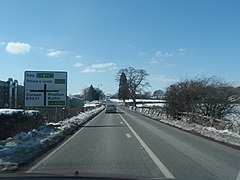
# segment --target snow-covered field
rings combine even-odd
[[[136,102],[142,102],[147,103],[147,102],[151,103],[155,103],[164,102],[164,100],[160,100],[148,99],[136,99]],[[112,102],[118,103],[122,103],[123,101],[118,99],[108,99]],[[132,99],[128,99],[124,101],[127,103],[130,102],[134,102],[133,101]]]
[[[99,112],[104,109],[104,106],[85,112],[71,118],[61,121],[57,123],[49,123],[45,125],[31,131],[27,133],[23,132],[7,139],[8,140],[0,141],[0,173],[8,171],[17,169],[19,166],[19,164],[27,163],[28,162],[43,152],[48,150],[52,146],[56,144],[66,137],[65,136],[72,133],[78,129],[80,125],[87,121],[90,118],[94,116]],[[15,110],[4,109],[0,111],[0,113],[13,113]]]
[[[158,106],[159,107],[163,107],[164,105],[164,100],[160,100],[148,99],[136,99],[136,102],[139,103],[135,106],[140,107],[154,107]],[[118,99],[109,99],[110,101],[114,103],[121,104],[123,103],[123,101]],[[124,101],[127,103],[130,103],[134,101],[130,99],[128,99]]]

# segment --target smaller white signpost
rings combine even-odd
[[[65,107],[67,103],[67,72],[62,72],[42,71],[25,71],[24,83],[25,91],[25,107]]]

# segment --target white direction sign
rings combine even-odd
[[[24,81],[25,93],[25,107],[62,107],[66,106],[67,102],[67,72],[63,72],[41,71],[25,71]]]

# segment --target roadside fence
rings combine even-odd
[[[166,112],[164,108],[165,107],[140,107],[128,106],[127,108],[133,111],[135,111],[141,114],[152,117],[155,119],[163,120],[165,119],[172,120],[176,120],[185,122],[190,124],[194,123],[207,127],[215,127],[216,129],[220,129],[222,130],[227,128],[232,130],[235,132],[239,132],[240,130],[240,124],[236,125],[238,126],[234,125],[231,121],[228,121],[224,119],[217,119],[215,118],[202,115],[202,114],[190,112],[178,112],[175,116],[171,116],[168,114]]]

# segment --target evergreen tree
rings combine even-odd
[[[154,98],[158,99],[162,99],[163,98],[165,93],[163,92],[165,91],[159,90],[155,90],[153,93]]]
[[[86,99],[86,100],[91,101],[95,100],[99,100],[99,93],[94,89],[92,85],[91,85],[88,90],[87,92]]]
[[[120,80],[123,72],[127,80],[128,91],[129,96],[133,101],[133,105],[136,106],[136,99],[138,94],[142,94],[140,93],[144,91],[143,90],[144,88],[150,86],[149,82],[147,80],[147,76],[149,76],[149,74],[143,69],[136,69],[132,67],[130,67],[126,69],[122,69],[118,72],[116,80],[121,82]],[[124,87],[123,89],[125,89]]]
[[[118,97],[119,99],[123,99],[124,104],[125,103],[125,99],[128,99],[129,97],[129,88],[126,76],[124,72],[123,71],[120,77],[119,84]]]

